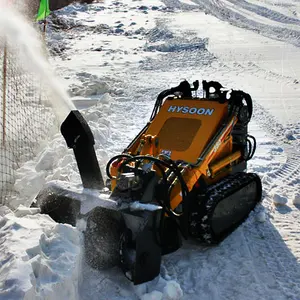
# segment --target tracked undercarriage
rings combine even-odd
[[[256,146],[255,138],[249,135],[247,127],[252,115],[252,100],[249,94],[239,91],[225,89],[217,82],[203,82],[203,97],[197,97],[198,81],[194,82],[192,88],[187,81],[182,81],[179,86],[163,91],[157,98],[150,120],[122,153],[112,158],[107,164],[106,170],[110,192],[105,195],[101,192],[105,186],[95,154],[93,136],[86,122],[78,111],[72,111],[60,128],[69,148],[73,148],[84,188],[79,191],[71,186],[65,187],[56,183],[49,184],[38,196],[35,205],[39,206],[43,213],[48,213],[54,220],[75,225],[77,218],[86,218],[85,244],[86,260],[94,268],[103,268],[118,264],[126,276],[136,284],[152,280],[160,273],[161,256],[176,251],[182,244],[182,239],[193,238],[208,244],[218,244],[246,219],[250,212],[261,199],[262,190],[260,178],[255,174],[246,172],[247,161],[253,157]],[[87,212],[83,211],[84,201],[92,201],[95,208]]]

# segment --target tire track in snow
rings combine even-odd
[[[300,211],[294,207],[282,207],[279,211],[274,209],[274,205],[270,195],[272,189],[278,185],[292,193],[295,189],[300,190],[299,186],[300,180],[300,153],[297,149],[299,146],[299,141],[289,139],[286,133],[288,128],[286,128],[282,125],[264,108],[256,102],[254,102],[254,119],[269,135],[275,139],[274,146],[278,146],[287,156],[286,161],[274,170],[268,171],[263,178],[264,199],[263,204],[268,210],[271,218],[264,223],[257,222],[254,217],[250,217],[243,229],[244,233],[244,237],[240,236],[241,243],[240,247],[248,248],[250,257],[249,261],[254,265],[253,272],[260,282],[265,284],[265,288],[267,292],[262,299],[298,299],[300,294],[298,280],[300,277],[300,267],[298,262],[300,259],[300,225],[299,221],[300,217]],[[274,81],[277,79],[275,72],[272,76]],[[228,68],[228,74],[234,68]],[[281,291],[281,295],[278,295],[278,287]],[[244,66],[236,65],[242,70]],[[288,77],[284,80],[291,81]],[[262,289],[263,284],[259,285]],[[256,69],[256,65],[252,66]]]
[[[265,181],[271,189],[274,185],[276,186],[278,181],[280,181],[280,185],[288,186],[292,189],[296,185],[300,183],[300,153],[292,148],[291,146],[287,146],[285,145],[284,147],[286,151],[287,155],[287,159],[285,164],[278,170],[277,170],[273,173],[268,174],[265,178]]]
[[[254,101],[256,114],[254,118],[260,129],[265,129],[275,140],[274,142],[270,141],[271,145],[278,146],[278,150],[282,149],[287,157],[285,162],[274,170],[269,171],[263,170],[266,174],[262,174],[263,192],[263,198],[262,205],[259,205],[242,226],[242,233],[240,239],[242,243],[241,247],[247,247],[249,251],[250,259],[257,278],[263,285],[267,292],[262,299],[275,299],[281,300],[290,299],[299,300],[300,288],[298,281],[300,277],[300,266],[297,262],[300,247],[299,242],[300,227],[299,220],[296,224],[295,221],[299,216],[299,211],[290,209],[287,207],[283,208],[285,213],[278,213],[274,208],[273,202],[270,195],[274,187],[277,179],[280,187],[284,188],[291,182],[292,178],[299,178],[300,158],[300,153],[296,151],[292,145],[285,145],[286,139],[284,136],[285,130],[281,124],[276,123],[275,118],[258,104]]]
[[[185,244],[183,248],[172,254],[172,256],[167,256],[163,258],[163,265],[166,275],[180,283],[185,295],[184,299],[199,299],[199,294],[195,291],[201,291],[201,300],[216,299],[220,300],[231,299],[262,299],[267,291],[260,282],[252,263],[252,259],[246,245],[241,242],[241,229],[238,229],[219,245],[215,247],[203,247],[194,241],[190,241]]]
[[[251,14],[256,13],[259,17],[259,21],[256,21],[252,18],[246,16],[232,8],[224,2],[213,0],[191,0],[198,5],[198,8],[222,20],[230,23],[236,26],[254,31],[267,37],[287,42],[300,47],[300,30],[288,28],[284,26],[284,22],[279,22],[279,20],[284,21],[285,16],[269,9],[263,10],[259,7],[251,6],[248,9]],[[172,0],[163,0],[161,1],[167,5],[172,5],[177,8],[182,9],[187,9],[186,6],[181,5],[180,1]],[[267,24],[268,20],[278,22],[281,26]],[[286,17],[289,21],[288,25],[299,25],[291,22],[294,19],[287,16]],[[242,8],[248,10],[240,6],[240,1],[238,1],[235,9]],[[260,21],[265,16],[266,21]]]
[[[288,299],[299,300],[300,290],[300,286],[298,282],[300,277],[300,268],[296,258],[286,244],[281,235],[269,220],[263,223],[255,222],[246,222],[244,228],[244,237],[249,248],[258,278],[268,286],[268,293],[265,297],[265,299]],[[275,295],[271,296],[270,294],[272,291],[276,291]],[[278,286],[282,292],[281,296],[278,292]],[[288,224],[289,227],[292,224]]]
[[[286,161],[277,169],[264,175],[262,179],[264,195],[263,204],[266,208],[270,218],[265,222],[246,222],[244,235],[258,269],[262,264],[266,264],[273,273],[272,278],[264,274],[262,269],[258,274],[262,280],[268,280],[268,284],[271,289],[279,286],[285,298],[299,300],[300,290],[299,278],[300,274],[300,210],[288,202],[288,205],[278,206],[274,206],[272,196],[274,189],[290,196],[296,191],[300,190],[300,152],[297,150],[299,146],[299,140],[289,141],[285,135],[286,131],[284,126],[277,122],[275,118],[271,115],[262,107],[255,102],[254,108],[258,113],[255,119],[261,126],[275,138],[279,147],[281,147],[286,155]],[[253,240],[258,240],[254,244]]]
[[[254,4],[246,1],[244,0],[226,0],[232,3],[256,14],[274,21],[279,22],[285,24],[291,24],[300,25],[300,20],[298,19],[292,18],[283,14],[267,8],[263,6]]]
[[[224,5],[223,7],[229,9],[234,16],[235,16],[238,21],[241,15],[242,16],[250,21],[254,21],[261,26],[266,25],[270,26],[274,28],[281,28],[284,30],[288,29],[289,30],[299,31],[300,29],[300,21],[297,23],[286,22],[286,23],[275,17],[273,17],[273,13],[276,14],[276,12],[271,11],[273,12],[269,15],[265,14],[262,14],[258,11],[252,8],[252,9],[247,8],[247,6],[239,5],[239,2],[237,2],[233,0],[220,0],[222,1]]]
[[[283,239],[294,254],[300,264],[300,212],[299,208],[292,204],[290,198],[294,198],[294,193],[300,190],[300,153],[292,147],[287,145],[283,146],[287,155],[287,159],[281,168],[272,173],[271,173],[264,177],[263,184],[267,185],[269,195],[265,197],[266,201],[266,205],[274,217],[271,220],[275,227],[278,228]],[[284,197],[288,198],[287,205],[279,206],[276,207],[272,202],[272,189],[280,189]],[[298,275],[300,279],[300,266],[298,263]]]

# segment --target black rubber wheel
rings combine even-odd
[[[117,212],[98,207],[93,210],[90,214],[87,220],[87,224],[86,229],[84,236],[85,252],[85,259],[89,266],[96,269],[105,269],[110,268],[120,263],[120,258],[119,249],[121,226],[122,222],[118,216]]]

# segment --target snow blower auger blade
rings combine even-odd
[[[38,195],[36,205],[58,222],[65,222],[75,225],[77,218],[86,218],[85,243],[86,262],[93,267],[102,268],[118,264],[128,279],[138,284],[154,279],[160,272],[161,256],[180,249],[183,239],[193,238],[208,244],[218,244],[243,222],[261,199],[262,193],[261,180],[257,174],[246,172],[248,160],[253,157],[256,147],[255,138],[248,134],[248,124],[251,118],[253,107],[250,95],[241,91],[224,89],[220,83],[215,81],[203,82],[203,97],[196,96],[199,82],[195,81],[192,88],[187,81],[183,81],[176,87],[163,91],[158,96],[150,120],[122,153],[110,159],[106,167],[108,194],[103,192],[104,185],[95,153],[93,136],[87,124],[78,111],[72,111],[62,125],[61,130],[69,148],[73,148],[82,182],[81,190],[69,184],[51,183]]]

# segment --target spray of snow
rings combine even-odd
[[[18,58],[22,64],[29,70],[40,77],[50,90],[50,99],[54,110],[59,120],[63,121],[70,111],[75,108],[73,104],[70,100],[64,89],[56,78],[43,54],[43,47],[39,35],[29,22],[25,18],[12,8],[5,5],[5,1],[0,0],[0,37],[4,37],[7,41],[9,45],[17,45],[19,56]]]
[[[130,205],[130,210],[135,211],[141,211],[145,210],[150,211],[154,211],[162,209],[162,207],[154,204],[147,204],[141,203],[137,201],[136,201],[131,204]]]

